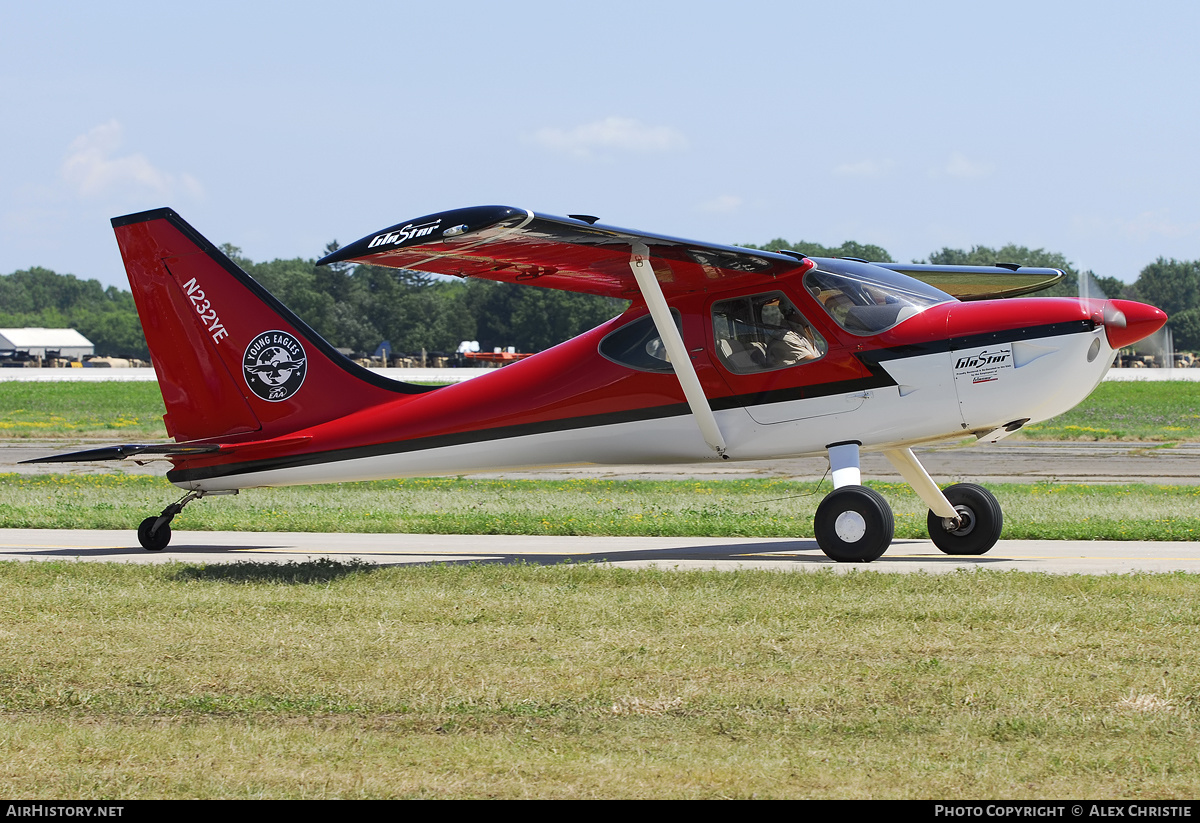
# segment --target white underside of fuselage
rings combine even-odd
[[[1018,421],[1040,422],[1078,405],[1097,385],[1114,358],[1101,327],[1091,332],[1081,332],[1012,343],[884,360],[881,365],[898,385],[817,398],[717,411],[716,419],[728,448],[724,456],[716,454],[705,442],[691,414],[533,434],[249,472],[199,480],[175,481],[180,488],[202,491],[459,474],[585,464],[613,465],[761,460],[825,454],[829,444],[858,440],[865,450],[893,449],[982,433]],[[1096,339],[1101,343],[1089,361],[1088,354]]]

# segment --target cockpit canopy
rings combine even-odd
[[[886,331],[930,306],[956,300],[952,296],[920,281],[878,266],[844,259],[815,258],[818,267],[805,274],[803,284],[837,324],[851,334],[867,336]]]

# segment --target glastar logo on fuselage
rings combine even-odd
[[[955,365],[955,370],[980,368],[981,366],[1002,364],[1012,356],[1011,350],[992,351],[984,350],[976,354],[959,358]]]
[[[368,245],[368,249],[383,245],[401,244],[413,238],[428,236],[434,232],[441,222],[441,217],[431,222],[419,224],[407,224],[399,229],[375,236]]]

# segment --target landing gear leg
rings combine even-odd
[[[929,507],[927,525],[931,540],[944,553],[954,555],[982,555],[992,548],[999,539],[1003,523],[1002,511],[996,498],[983,487],[973,484],[956,484],[940,490],[909,449],[885,451],[889,460]]]
[[[881,556],[889,546],[894,533],[894,519],[890,507],[884,498],[873,490],[862,486],[859,465],[859,450],[861,443],[855,442],[833,444],[827,447],[835,489],[824,498],[818,507],[814,521],[814,531],[819,546],[826,555],[837,562],[870,562]]]
[[[167,506],[159,516],[151,516],[142,521],[138,529],[138,539],[143,548],[149,551],[161,551],[170,543],[172,533],[170,523],[190,502],[210,494],[237,494],[235,490],[227,492],[192,491],[186,494],[178,501]]]

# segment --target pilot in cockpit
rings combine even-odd
[[[762,315],[763,321],[771,335],[766,354],[768,367],[772,368],[793,365],[800,362],[819,358],[821,354],[815,342],[815,332],[803,317],[788,300],[773,299],[763,306]]]

